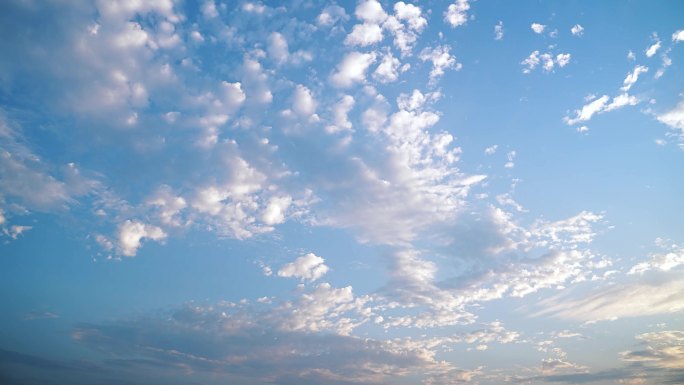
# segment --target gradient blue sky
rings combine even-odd
[[[677,1],[428,1],[292,2],[121,0],[87,2],[11,0],[0,3],[0,383],[6,384],[504,384],[684,384],[684,92],[684,3]]]

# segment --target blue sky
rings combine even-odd
[[[0,4],[0,382],[8,384],[503,384],[672,384],[684,382],[684,104],[684,6],[676,1],[541,2],[537,1],[291,2],[124,0],[86,2],[11,0]]]

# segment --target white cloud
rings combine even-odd
[[[638,104],[639,100],[635,96],[627,94],[628,93],[624,93],[614,97],[611,103],[605,106],[605,107],[601,112],[606,112],[621,108],[628,105],[632,106]]]
[[[466,24],[468,17],[467,12],[470,8],[469,0],[457,0],[452,4],[450,4],[444,14],[444,20],[453,28]]]
[[[332,108],[333,120],[333,124],[326,127],[326,131],[330,133],[334,133],[342,131],[348,131],[352,130],[352,123],[349,121],[348,114],[354,106],[355,102],[354,98],[349,95],[344,95]]]
[[[383,38],[382,28],[378,24],[368,23],[362,23],[354,26],[351,33],[347,36],[344,42],[346,45],[357,46],[366,46],[381,42]]]
[[[283,223],[285,220],[285,214],[288,209],[292,203],[292,197],[288,196],[282,196],[278,197],[271,197],[268,202],[262,214],[261,220],[267,225],[273,225]]]
[[[498,145],[493,145],[489,147],[488,147],[484,150],[484,154],[487,155],[491,155],[495,154],[498,148]]]
[[[589,293],[583,293],[575,298],[571,292],[541,300],[538,306],[541,310],[537,312],[535,316],[551,315],[563,318],[589,322],[604,320],[610,320],[627,317],[639,317],[678,312],[684,310],[684,282],[677,275],[661,273],[648,279],[632,280],[624,283],[611,285],[606,287],[598,287]]]
[[[398,1],[394,6],[395,15],[398,20],[406,21],[408,23],[408,27],[412,30],[418,31],[422,31],[427,25],[427,21],[422,15],[421,8],[412,4],[407,4],[402,1]]]
[[[523,69],[523,73],[524,73],[528,74],[538,66],[540,62],[540,58],[539,56],[540,52],[537,50],[535,50],[525,59],[520,63],[528,68]]]
[[[336,87],[344,88],[348,88],[357,83],[365,82],[366,72],[369,66],[374,62],[376,58],[374,53],[368,53],[352,52],[347,54],[337,66],[336,70],[331,74],[330,79],[331,83]]]
[[[430,92],[425,94],[421,93],[418,89],[414,89],[410,95],[405,93],[401,93],[397,98],[397,105],[400,109],[410,111],[421,109],[426,103],[431,102],[437,101],[441,96],[441,92]]]
[[[581,36],[583,35],[584,29],[580,24],[575,24],[571,29],[571,31],[572,35],[577,36]]]
[[[679,30],[675,32],[674,32],[672,36],[672,40],[673,42],[677,42],[684,41],[684,30]]]
[[[632,72],[628,74],[624,80],[623,85],[621,88],[622,91],[625,92],[629,91],[633,85],[637,82],[640,74],[648,72],[648,67],[643,66],[641,65],[637,65]]]
[[[651,57],[655,55],[661,46],[661,42],[658,40],[645,51],[646,56],[650,58]]]
[[[382,83],[390,83],[395,81],[398,79],[401,62],[393,56],[391,52],[387,51],[384,56],[382,60],[376,69],[373,74],[373,78],[377,80]]]
[[[503,166],[506,168],[512,168],[515,166],[514,159],[515,161],[516,151],[509,151],[507,154],[507,158],[508,162]]]
[[[630,60],[636,60],[636,56],[634,52],[630,50],[629,50],[627,55],[627,59]]]
[[[328,27],[333,25],[340,21],[345,21],[349,19],[349,16],[346,14],[345,9],[337,5],[329,5],[323,9],[317,18],[317,22],[319,25]]]
[[[298,278],[304,281],[315,281],[319,279],[328,272],[329,268],[324,264],[325,260],[321,257],[317,256],[311,252],[306,255],[299,257],[294,261],[283,266],[277,273],[280,277]]]
[[[504,36],[503,22],[501,21],[500,21],[494,26],[495,40],[502,40]]]
[[[523,68],[523,73],[528,74],[535,70],[539,64],[542,64],[542,68],[544,72],[551,72],[556,64],[561,68],[565,66],[570,62],[571,56],[569,53],[565,53],[557,54],[554,62],[554,56],[550,53],[544,53],[540,54],[540,51],[536,50],[520,63],[527,68]]]
[[[312,94],[310,90],[306,87],[302,85],[297,85],[294,92],[292,96],[292,110],[297,114],[303,117],[308,117],[314,114],[316,110],[317,103]]]
[[[279,63],[283,63],[287,61],[289,57],[288,43],[287,42],[283,35],[277,32],[274,32],[269,35],[268,40],[268,50],[269,56]]]
[[[450,54],[451,47],[447,45],[443,45],[433,48],[426,48],[421,51],[419,58],[423,61],[430,61],[432,64],[432,69],[429,75],[431,84],[433,84],[444,74],[446,69],[453,69],[457,71],[461,69],[461,64],[456,62],[456,58]]]
[[[564,53],[566,54],[560,54],[556,55],[556,62],[560,67],[564,67],[566,65],[570,62],[571,56],[569,53]]]
[[[261,14],[265,12],[267,8],[267,7],[260,3],[260,2],[256,3],[252,2],[245,2],[242,7],[243,11],[250,13]]]
[[[219,16],[214,0],[206,0],[202,6],[201,9],[203,16],[207,18],[215,18]]]
[[[604,95],[599,98],[594,100],[582,107],[582,109],[575,111],[577,117],[571,118],[566,117],[565,120],[568,125],[573,125],[579,122],[589,121],[593,116],[595,114],[599,113],[604,110],[610,98],[608,95]]]
[[[158,241],[162,241],[168,236],[161,228],[151,225],[136,221],[127,220],[119,226],[118,235],[118,247],[121,253],[125,256],[135,256],[141,245],[142,240],[147,239]]]
[[[549,72],[553,70],[554,64],[553,57],[550,53],[545,53],[539,56],[542,63],[542,67],[545,72]]]
[[[663,253],[658,253],[652,254],[649,260],[635,265],[629,270],[628,274],[642,274],[650,270],[669,271],[681,265],[684,265],[684,247],[673,244],[667,244],[666,240],[658,239],[655,242],[667,250]]]
[[[656,116],[658,117],[656,119],[662,123],[667,125],[673,129],[678,129],[680,136],[684,135],[684,102],[679,102],[676,107],[671,110]]]
[[[357,6],[355,12],[356,17],[359,19],[369,23],[378,24],[384,22],[387,17],[387,15],[383,9],[381,4],[376,0],[362,0]]]
[[[8,228],[2,228],[2,232],[7,236],[15,240],[27,231],[31,230],[33,227],[31,226],[17,225],[13,225]]]
[[[546,26],[546,25],[541,24],[537,23],[532,23],[530,27],[535,33],[540,34],[545,30]]]
[[[150,199],[148,199],[147,204],[156,208],[157,209],[159,218],[162,223],[169,226],[181,226],[183,223],[178,216],[187,206],[187,202],[183,197],[175,195],[170,187],[166,185],[162,185]]]

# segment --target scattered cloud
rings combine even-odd
[[[444,20],[453,28],[461,26],[467,23],[468,17],[467,11],[471,8],[468,0],[456,0],[454,3],[450,4],[444,14]]]
[[[500,21],[494,26],[495,40],[502,40],[504,36],[503,22],[501,21]]]
[[[571,28],[571,32],[573,36],[582,36],[584,32],[584,28],[579,24],[576,24]]]
[[[451,47],[447,45],[442,45],[432,48],[425,48],[420,54],[419,58],[423,61],[430,61],[432,64],[432,69],[429,75],[431,84],[435,84],[438,78],[440,78],[444,74],[447,69],[460,70],[462,66],[461,63],[456,62],[456,58],[450,54]]]
[[[277,273],[279,277],[288,277],[299,278],[303,281],[315,281],[319,279],[328,272],[329,268],[324,264],[325,260],[322,258],[312,253],[309,253],[298,258],[294,261],[283,266]]]
[[[538,34],[542,34],[544,31],[546,27],[547,26],[542,24],[536,23],[532,23],[530,27],[533,31],[534,33]]]

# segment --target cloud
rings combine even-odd
[[[421,8],[415,5],[411,4],[404,3],[402,0],[394,4],[395,17],[399,20],[407,22],[408,26],[411,30],[418,31],[422,31],[427,25],[427,20],[422,16],[422,12]]]
[[[567,53],[563,54],[560,54],[556,55],[556,63],[561,67],[563,67],[569,63],[571,58],[571,55]]]
[[[530,27],[533,31],[534,33],[538,34],[542,34],[546,27],[547,26],[542,24],[536,23],[532,23]]]
[[[684,265],[684,247],[673,244],[667,244],[667,241],[659,238],[655,242],[665,249],[665,253],[655,253],[651,255],[649,261],[641,262],[635,265],[629,270],[628,274],[642,274],[650,270],[669,271],[681,265]]]
[[[329,268],[324,264],[325,260],[322,258],[312,253],[309,253],[298,258],[294,261],[283,266],[278,272],[278,276],[299,278],[303,281],[315,281],[319,279],[328,272]]]
[[[317,23],[322,26],[329,27],[334,25],[340,21],[345,21],[349,19],[349,17],[346,13],[345,9],[337,5],[329,5],[324,8],[321,12],[317,18]]]
[[[397,80],[399,76],[400,65],[401,65],[400,61],[392,55],[392,53],[388,51],[384,55],[382,60],[376,69],[373,74],[373,78],[382,83],[389,83],[393,82]]]
[[[269,56],[279,63],[283,63],[287,61],[289,57],[289,53],[287,40],[285,39],[283,35],[277,32],[272,32],[268,38],[268,50]]]
[[[657,120],[673,129],[680,131],[679,135],[681,136],[684,135],[684,102],[680,102],[679,104],[672,109],[666,112],[656,116]]]
[[[467,23],[468,17],[467,11],[471,8],[468,0],[457,0],[452,4],[450,4],[444,14],[444,20],[453,28],[463,25]]]
[[[672,331],[665,331],[644,333],[636,336],[645,346],[644,350],[624,351],[620,353],[620,358],[624,361],[632,363],[639,363],[647,367],[663,370],[673,370],[684,371],[684,331],[670,330]],[[679,373],[684,375],[684,372]]]
[[[357,83],[361,83],[365,81],[367,68],[375,61],[376,57],[374,53],[369,53],[351,52],[344,57],[341,62],[337,65],[337,69],[331,74],[330,79],[333,86],[341,88],[348,88]]]
[[[503,22],[501,21],[500,21],[494,26],[495,40],[502,40],[504,36]]]
[[[571,32],[573,36],[582,36],[584,32],[584,28],[579,24],[576,24],[571,28]]]
[[[366,23],[355,25],[347,37],[344,42],[346,45],[357,46],[366,46],[381,42],[383,38],[382,28],[378,24]]]
[[[461,69],[461,63],[456,62],[456,58],[450,54],[451,47],[447,45],[443,45],[432,48],[426,48],[421,51],[419,58],[423,61],[430,61],[432,64],[432,69],[429,74],[430,82],[431,84],[435,84],[438,79],[443,75],[447,69],[452,69],[457,71]]]
[[[633,278],[624,283],[598,287],[588,293],[584,293],[580,296],[574,298],[572,292],[562,294],[542,300],[538,306],[541,310],[533,314],[537,316],[552,316],[567,319],[589,322],[630,317],[640,317],[684,311],[684,282],[677,278],[677,275],[670,272],[653,272],[652,274]]]
[[[138,250],[141,246],[142,240],[147,239],[158,241],[163,241],[168,235],[159,227],[136,221],[127,220],[119,226],[118,235],[118,247],[122,255],[131,257],[136,255]]]
[[[655,55],[660,48],[661,47],[661,43],[658,39],[655,43],[648,47],[646,51],[645,52],[646,56],[650,58],[651,57]]]
[[[381,4],[375,0],[362,0],[357,6],[355,10],[355,14],[358,19],[368,23],[372,23],[376,24],[384,22],[388,16],[383,9]]]
[[[575,110],[575,117],[571,118],[566,116],[563,120],[569,125],[574,125],[578,123],[589,121],[594,115],[619,109],[625,106],[632,106],[637,104],[641,101],[634,96],[624,93],[614,97],[610,103],[607,102],[611,99],[608,95],[604,95],[599,98],[592,101],[585,105],[579,110]]]
[[[488,147],[484,150],[484,154],[487,155],[491,155],[495,154],[498,148],[498,145],[493,145],[489,147]]]
[[[349,95],[343,95],[342,97],[331,109],[333,117],[333,124],[326,126],[326,131],[330,133],[336,133],[342,131],[352,131],[353,127],[348,115],[354,106],[355,104],[355,99]]]
[[[623,83],[623,87],[621,87],[621,91],[625,92],[629,91],[633,85],[637,82],[640,74],[648,72],[648,67],[637,65],[632,72],[627,75]]]
[[[544,53],[540,54],[540,51],[536,50],[520,63],[524,66],[523,73],[528,74],[535,70],[538,65],[542,63],[542,69],[546,72],[551,72],[556,64],[561,68],[567,65],[571,59],[571,55],[567,53],[556,55],[554,63],[554,56],[550,53]]]
[[[672,40],[673,42],[677,42],[684,41],[684,30],[679,30],[675,32],[674,32],[672,36]]]

